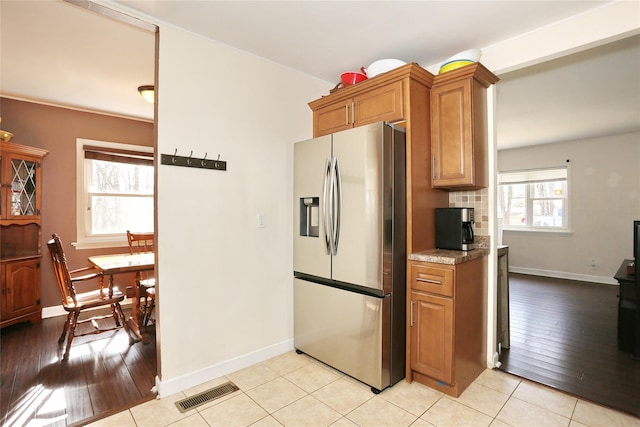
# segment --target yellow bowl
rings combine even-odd
[[[6,131],[0,130],[0,141],[4,142],[8,142],[12,139],[13,135],[12,133]]]
[[[446,63],[442,65],[439,71],[439,75],[440,74],[460,68],[468,65],[474,63],[474,61],[468,60],[455,60]]]

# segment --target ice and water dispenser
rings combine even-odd
[[[299,205],[300,213],[300,222],[299,227],[300,236],[319,237],[319,197],[305,197],[300,199]]]

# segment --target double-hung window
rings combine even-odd
[[[563,167],[502,172],[498,172],[498,211],[503,219],[503,229],[521,230],[560,231],[565,232],[569,230],[568,167]]]
[[[126,245],[126,231],[154,232],[154,179],[153,152],[151,147],[130,145],[77,139],[77,240],[76,247],[83,248],[117,246]]]

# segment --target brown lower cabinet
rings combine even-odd
[[[414,261],[409,261],[409,288],[407,338],[407,367],[406,378],[408,382],[417,381],[451,396],[458,397],[477,377],[486,367],[486,291],[487,287],[486,270],[487,257],[483,256],[472,260],[453,265]]]
[[[2,289],[0,325],[3,327],[15,323],[26,321],[33,323],[40,323],[41,319],[40,290],[40,257],[35,257],[31,259],[18,260],[0,263],[0,278],[2,282]]]

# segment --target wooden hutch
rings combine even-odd
[[[26,321],[40,323],[42,310],[40,299],[41,279],[40,271],[41,253],[41,200],[42,172],[41,165],[43,157],[47,155],[49,151],[9,142],[0,142],[0,254],[1,312],[0,327]]]

